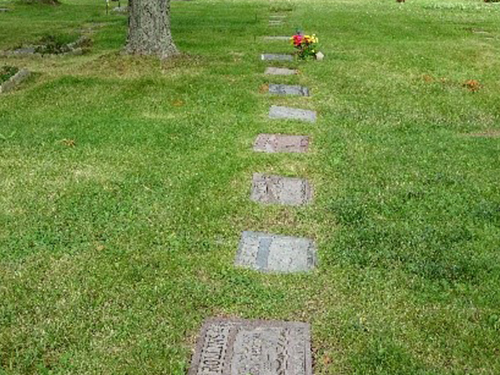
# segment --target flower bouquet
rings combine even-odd
[[[309,58],[316,58],[317,49],[318,43],[318,39],[314,33],[311,37],[310,35],[304,35],[300,32],[297,32],[297,34],[293,35],[290,39],[291,44],[297,49],[297,54],[300,59],[305,60]]]

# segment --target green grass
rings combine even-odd
[[[0,68],[0,84],[1,84],[7,81],[16,74],[19,70],[18,68],[10,66],[3,66],[1,67]]]
[[[471,138],[464,134],[500,129],[500,7],[479,1],[415,0],[403,5],[381,0],[340,1],[297,0],[272,3],[272,10],[289,13],[288,25],[268,31],[269,1],[204,0],[173,3],[173,34],[183,56],[164,62],[120,55],[126,36],[126,17],[104,13],[104,6],[88,0],[68,0],[56,8],[0,2],[14,11],[0,14],[0,50],[35,41],[46,35],[90,35],[94,41],[92,52],[83,56],[0,58],[0,64],[30,68],[35,74],[17,90],[0,98],[0,374],[185,374],[202,320],[215,316],[311,321],[316,374],[499,374],[500,368],[500,188],[498,172],[500,146],[498,138]],[[265,275],[233,268],[233,260],[242,230],[257,230],[315,238],[319,246],[320,267],[310,275]],[[290,51],[288,44],[263,42],[260,35],[292,33],[297,27],[318,35],[326,61],[286,64],[301,70],[299,77],[272,77],[272,81],[310,86],[312,98],[272,98],[258,89],[269,81],[258,53]],[[315,185],[315,204],[304,208],[258,206],[249,200],[250,180],[254,171],[306,177]],[[311,135],[312,153],[305,155],[267,155],[251,152],[252,141],[260,131]],[[281,104],[318,110],[320,119],[316,125],[267,120],[269,105]],[[462,85],[472,78],[483,86],[474,94]]]

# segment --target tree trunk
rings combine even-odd
[[[168,58],[178,53],[177,49],[173,41],[171,33],[170,8],[170,0],[129,0],[129,20],[127,45],[126,49],[128,53],[146,55],[155,55],[161,58]]]

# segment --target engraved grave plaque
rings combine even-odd
[[[307,180],[302,179],[255,173],[253,176],[251,196],[251,200],[264,204],[277,204],[297,206],[310,203],[312,200],[313,190]]]
[[[266,36],[265,35],[264,40],[271,41],[289,41],[290,39],[290,37],[288,36]]]
[[[266,233],[245,231],[242,234],[236,259],[235,264],[242,267],[264,272],[292,273],[297,272],[306,272],[312,270],[316,265],[316,248],[314,242],[306,238],[274,235]]]
[[[254,146],[254,150],[257,151],[271,153],[278,153],[282,152],[295,153],[304,153],[308,151],[309,139],[307,136],[286,135],[276,134],[259,134],[255,141]]]
[[[309,96],[309,90],[308,88],[296,85],[273,84],[269,84],[269,93],[279,95],[292,95],[305,96]]]
[[[293,56],[289,54],[262,54],[260,58],[264,61],[293,61]]]
[[[315,111],[306,110],[273,105],[270,109],[269,114],[269,118],[274,119],[283,119],[296,120],[310,122],[316,122],[317,116]]]
[[[294,75],[298,74],[298,71],[293,69],[282,68],[268,67],[265,72],[266,75]]]
[[[312,375],[312,363],[310,343],[310,327],[308,323],[294,322],[262,321],[230,319],[210,319],[205,322],[201,331],[196,350],[188,375]]]

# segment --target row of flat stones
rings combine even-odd
[[[256,232],[243,232],[236,259],[236,265],[257,270],[263,272],[280,272],[284,273],[305,272],[312,270],[316,264],[316,247],[311,239]],[[294,206],[298,206],[311,203],[313,199],[313,187],[304,179],[254,173],[252,181],[251,200],[263,204],[276,204]],[[309,137],[304,135],[264,134],[260,134],[255,141],[254,150],[260,152],[270,152],[307,153],[309,146]],[[316,111],[272,105],[269,111],[268,117],[273,120],[292,120],[315,123],[317,119]],[[291,95],[307,97],[310,93],[308,88],[296,85],[269,84],[269,93],[276,95]],[[289,54],[275,54],[269,53],[261,55],[261,60],[282,62],[293,61],[293,56]],[[297,70],[280,67],[267,67],[265,75],[297,75]],[[289,41],[289,36],[265,36],[264,41]],[[281,22],[284,17],[274,16],[270,22]]]
[[[203,325],[188,375],[312,375],[312,360],[310,342],[310,324],[301,322],[294,322],[230,319],[208,319]],[[313,241],[306,238],[279,235],[260,232],[246,231],[242,233],[235,262],[236,266],[247,268],[262,272],[277,272],[282,273],[311,271],[316,266],[316,247]],[[251,200],[263,204],[275,204],[296,206],[311,203],[314,191],[308,181],[303,179],[255,173],[252,180]],[[267,134],[258,134],[253,147],[255,152],[278,153],[307,153],[309,146],[309,137],[301,135]],[[316,122],[316,112],[300,109],[276,106],[272,106],[269,112],[269,119],[288,119],[311,122]],[[299,86],[269,84],[269,93],[277,95],[288,95],[309,96],[309,89]],[[297,74],[296,70],[284,68],[268,67],[265,74],[271,75],[290,75]],[[291,61],[292,55],[270,55],[262,55],[263,60]],[[284,17],[275,15],[270,21],[270,26],[280,25]],[[288,40],[288,37],[267,37],[266,40]]]

